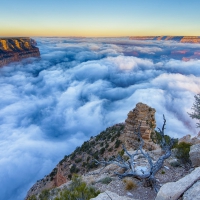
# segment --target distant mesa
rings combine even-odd
[[[12,62],[19,61],[25,58],[34,57],[39,57],[40,55],[39,47],[38,49],[36,46],[37,45],[36,41],[28,37],[20,37],[16,38],[0,38],[0,67],[8,64]]]
[[[163,40],[167,41],[167,40],[171,41],[169,40],[176,41],[182,43],[195,43],[200,44],[200,36],[132,36],[128,38],[131,40]]]

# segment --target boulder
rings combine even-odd
[[[155,200],[176,200],[186,191],[198,180],[200,179],[200,167],[197,168],[189,174],[179,180],[175,182],[170,182],[163,185],[160,189]]]
[[[192,145],[199,144],[200,142],[200,131],[197,136],[192,138],[191,135],[187,135],[179,139],[178,143],[179,143],[183,142],[188,143]]]
[[[199,167],[200,165],[200,144],[195,144],[197,145],[192,145],[190,148],[190,153],[189,151],[190,159],[192,161],[192,165],[195,167]]]
[[[107,191],[104,192],[99,194],[97,197],[93,198],[90,199],[93,200],[112,200],[110,199],[115,200],[123,200],[121,199],[126,200],[133,200],[135,199],[124,196],[120,196],[117,194],[107,190]]]
[[[190,188],[185,192],[183,196],[183,200],[200,200],[200,181],[197,182]]]

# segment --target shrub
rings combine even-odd
[[[108,142],[107,144],[106,142],[105,148],[107,149],[109,146]]]
[[[31,196],[26,200],[37,200],[36,196],[35,195],[33,195]]]
[[[90,156],[87,157],[87,163],[90,159]]]
[[[122,157],[123,156],[125,151],[124,150],[123,148],[122,150],[117,153]]]
[[[177,150],[176,155],[175,155],[183,164],[188,163],[190,163],[189,154],[191,144],[185,143],[186,142],[182,142],[178,144],[177,143],[175,147]]]
[[[78,163],[82,161],[82,159],[81,158],[77,158],[76,160],[75,158],[75,163]]]
[[[71,153],[71,159],[73,160],[75,157],[76,156],[74,152],[72,155]]]
[[[71,181],[72,176],[70,173],[68,176],[68,177]]]
[[[121,142],[120,140],[116,140],[115,144],[115,148],[118,148],[120,146]]]
[[[162,146],[161,145],[162,137],[159,132],[155,131],[154,131],[152,132],[151,133],[151,138],[153,142],[161,146],[162,149]],[[171,137],[167,135],[164,136],[164,137],[166,141],[167,145],[168,144],[170,143]],[[174,148],[175,145],[178,144],[178,139],[174,139],[174,144],[172,148]]]
[[[104,143],[102,143],[104,142],[100,143],[100,146],[103,147]]]
[[[88,200],[97,196],[100,192],[95,189],[95,188],[87,186],[87,184],[86,183],[82,181],[81,177],[77,176],[79,175],[75,175],[72,177],[72,181],[69,186],[69,187],[61,192],[60,193],[55,199],[56,200],[77,200],[79,199],[84,200]]]
[[[48,200],[50,196],[50,190],[44,189],[46,190],[43,190],[39,196],[39,200]]]
[[[164,172],[162,169],[161,174],[165,174],[165,170]]]
[[[73,174],[74,173],[78,173],[80,171],[79,167],[78,169],[74,163],[70,169],[70,173]]]
[[[105,152],[105,148],[104,147],[100,149],[100,154],[103,154]]]
[[[114,149],[112,147],[107,150],[110,152]]]
[[[84,167],[88,164],[85,162],[84,162],[82,163],[82,167]]]
[[[134,183],[132,179],[128,178],[124,178],[123,181],[125,184],[125,189],[127,190],[131,190],[137,187],[136,183],[135,182]]]
[[[99,155],[97,154],[99,154],[97,150],[93,155],[94,159],[98,159],[99,157]]]
[[[103,184],[109,184],[112,180],[112,178],[108,177],[106,177],[99,180],[99,182]]]
[[[96,161],[92,161],[89,163],[87,163],[87,168],[90,169],[97,167],[96,163],[94,162]]]
[[[174,161],[169,164],[173,167],[179,167],[180,165],[181,164],[177,161]]]

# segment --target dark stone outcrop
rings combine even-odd
[[[20,37],[18,38],[0,38],[0,67],[10,63],[12,62],[19,61],[22,59],[32,57],[38,57],[40,56],[39,47],[38,49],[35,45],[37,44],[36,41],[30,38],[26,37]]]

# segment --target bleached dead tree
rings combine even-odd
[[[163,155],[159,157],[159,159],[155,162],[152,161],[152,159],[148,153],[143,150],[144,143],[140,130],[141,123],[134,133],[137,135],[139,143],[139,147],[138,148],[134,154],[130,154],[127,150],[125,146],[123,144],[123,150],[125,151],[129,158],[128,160],[124,160],[119,154],[118,157],[111,161],[104,161],[106,160],[101,161],[95,160],[97,165],[98,164],[108,165],[111,164],[115,164],[120,167],[124,169],[125,172],[121,174],[116,172],[114,173],[120,177],[118,178],[130,177],[134,177],[143,180],[149,184],[155,191],[156,192],[158,192],[158,185],[155,176],[157,172],[161,169],[165,160],[166,159],[171,156],[171,149],[174,143],[174,139],[173,138],[168,141],[167,140],[164,133],[166,122],[164,115],[163,114],[163,118],[164,122],[162,128],[163,129],[157,129],[159,130],[158,134],[160,135],[160,145],[163,151]],[[140,154],[142,154],[146,160],[147,160],[149,165],[149,169],[146,171],[141,170],[140,174],[135,168],[136,162],[137,164],[135,157]]]

